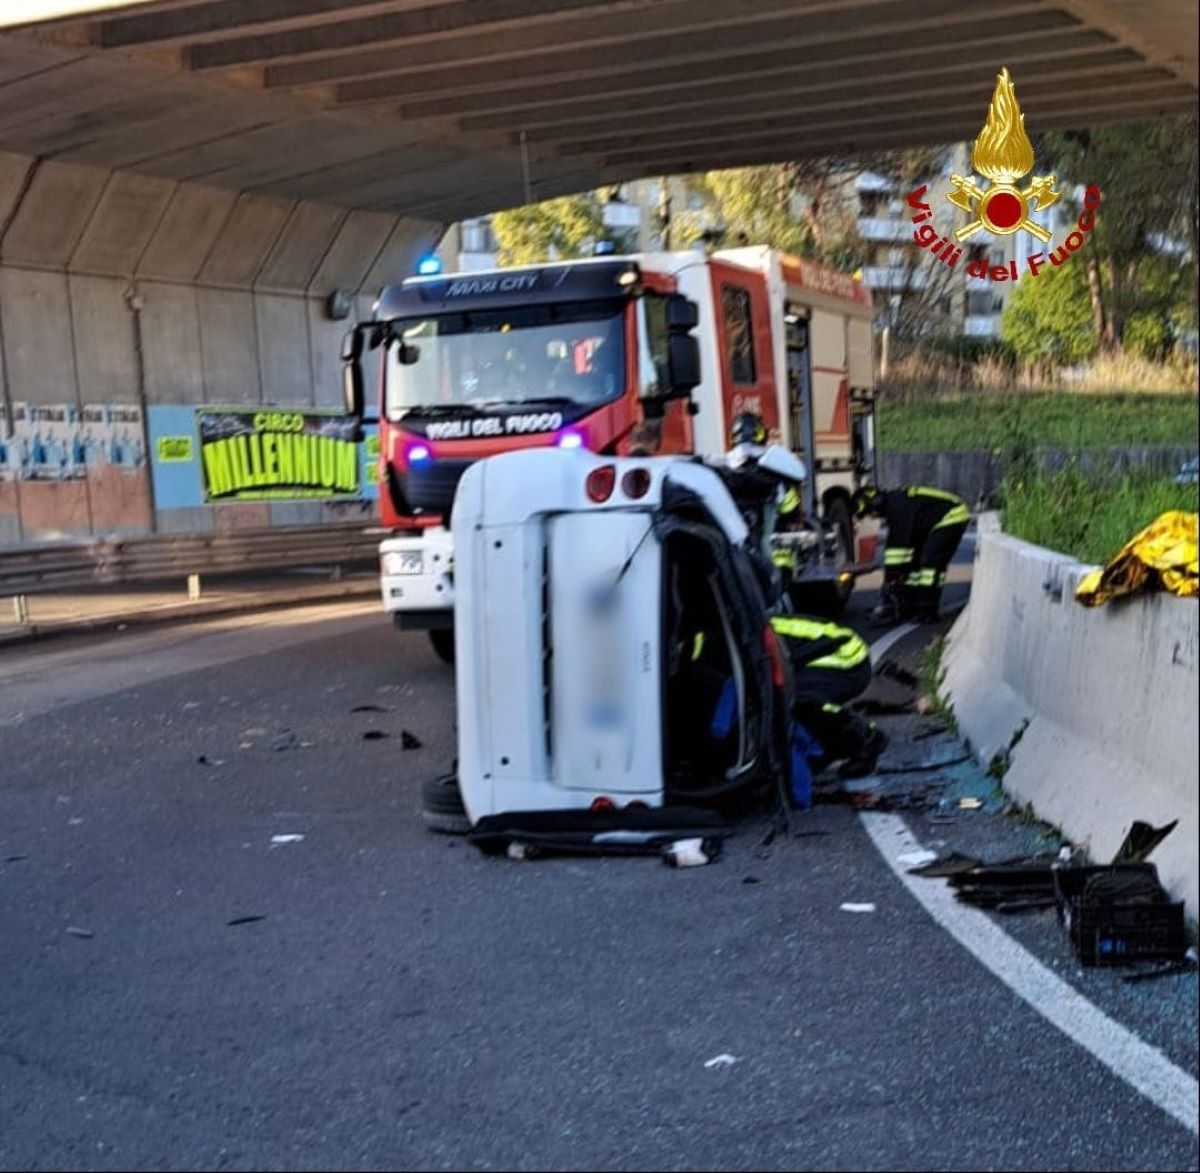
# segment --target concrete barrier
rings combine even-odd
[[[1088,610],[1073,600],[1075,587],[1090,566],[1000,533],[997,514],[982,516],[970,604],[951,630],[944,662],[943,697],[951,703],[960,728],[983,762],[1007,750],[1023,726],[1025,731],[1011,751],[1004,788],[1100,861],[1110,860],[1135,818],[1157,825],[1179,819],[1179,826],[1151,856],[1168,891],[1186,902],[1189,919],[1198,917],[1198,647],[1200,643],[1200,604],[1158,592]]]

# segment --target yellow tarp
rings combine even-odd
[[[1102,569],[1089,573],[1077,586],[1075,598],[1086,606],[1099,606],[1113,598],[1149,589],[1164,589],[1181,597],[1198,597],[1198,530],[1200,515],[1178,511],[1167,511],[1139,533]]]

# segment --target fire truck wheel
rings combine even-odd
[[[844,500],[839,497],[832,501],[826,513],[826,522],[837,529],[844,564],[852,564],[854,560],[853,524],[849,508]],[[827,592],[827,604],[834,614],[840,614],[850,600],[855,584],[852,576],[844,581],[836,580],[829,585]]]
[[[453,629],[438,629],[429,631],[430,642],[437,656],[446,664],[453,665],[455,661],[455,639]]]
[[[470,822],[462,800],[455,773],[437,777],[422,782],[421,793],[422,820],[428,830],[445,834],[466,834],[470,829]]]

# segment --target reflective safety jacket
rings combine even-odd
[[[884,558],[885,566],[907,566],[915,560],[926,539],[934,529],[967,523],[970,519],[970,510],[960,498],[945,490],[923,486],[910,486],[906,488],[887,491],[882,494],[884,517],[888,530]]]
[[[848,670],[856,667],[869,657],[869,648],[865,641],[853,630],[832,622],[794,615],[772,617],[771,624],[776,633],[786,639],[801,642],[806,645],[793,659],[798,666],[839,670]]]

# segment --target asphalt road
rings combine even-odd
[[[937,925],[899,882],[849,807],[819,807],[796,820],[797,837],[762,846],[767,820],[749,822],[714,866],[678,871],[643,858],[509,862],[421,829],[416,788],[454,757],[452,678],[419,637],[393,635],[371,604],[338,606],[7,650],[0,668],[0,1167],[28,1169],[258,1168],[623,1169],[1196,1169],[1196,1137],[1056,1030]],[[1167,1051],[1192,1019],[1159,1025]],[[873,902],[874,913],[844,913],[843,902]],[[422,748],[402,751],[401,731],[416,733]]]

